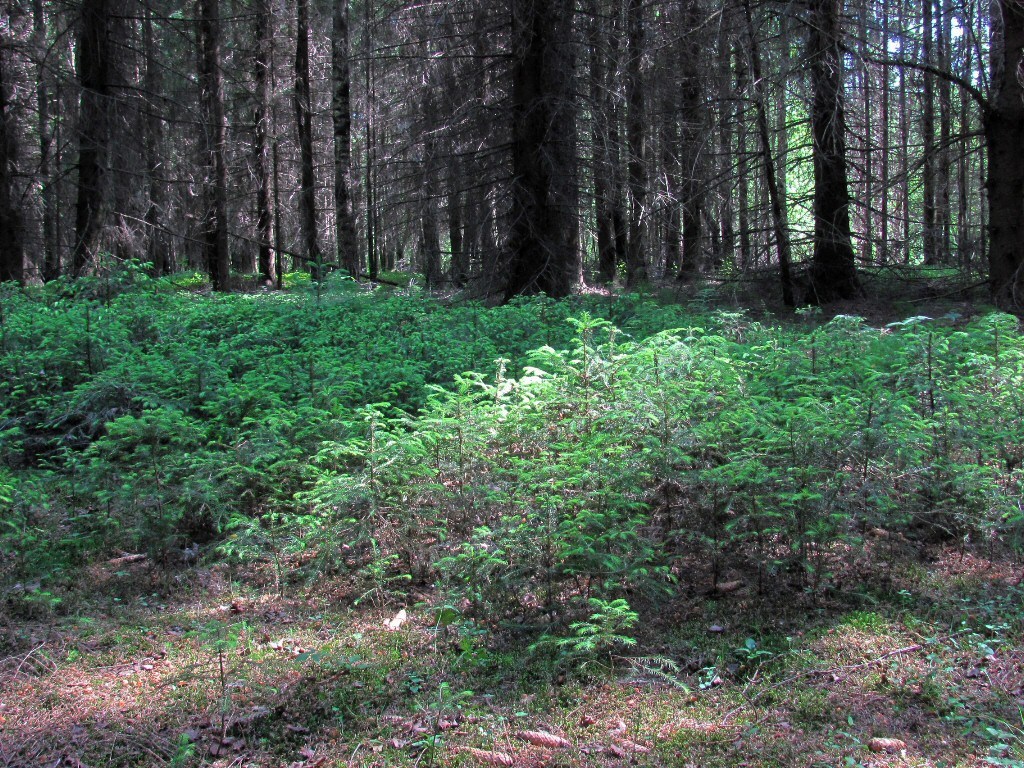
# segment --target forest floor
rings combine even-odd
[[[119,559],[92,568],[59,614],[0,618],[0,755],[2,766],[439,766],[931,766],[1024,765],[1024,593],[1021,564],[952,548],[910,552],[904,541],[878,531],[870,558],[834,577],[837,590],[816,595],[779,580],[760,593],[750,574],[735,572],[715,590],[695,581],[675,602],[642,612],[637,646],[571,674],[529,651],[512,628],[492,627],[485,645],[473,626],[443,626],[426,590],[413,605],[353,603],[342,584],[321,582],[312,591],[290,587],[278,597],[269,572],[197,566],[169,575],[141,559]]]

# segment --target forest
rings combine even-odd
[[[997,307],[1010,312],[1021,308],[1024,105],[1020,76],[1024,11],[1015,0],[738,2],[608,0],[439,3],[204,1],[184,9],[154,0],[33,1],[4,8],[0,60],[0,279],[34,283],[107,272],[131,258],[150,265],[154,276],[195,268],[207,273],[215,290],[231,290],[248,276],[276,286],[286,272],[337,270],[370,280],[396,268],[417,273],[428,288],[464,291],[491,300],[538,292],[560,299],[583,284],[641,286],[660,280],[761,279],[785,305],[821,304],[865,295],[860,273],[913,264],[954,270],[960,287],[986,285]]]
[[[1024,56],[1024,5],[1018,0],[536,0],[437,2],[342,0],[34,0],[0,4],[0,766],[346,767],[525,766],[1024,768]]]

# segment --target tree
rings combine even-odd
[[[163,88],[161,64],[157,61],[157,45],[154,36],[153,11],[147,5],[144,9],[143,27],[145,66],[145,85],[149,102],[144,124],[144,144],[146,172],[148,179],[148,203],[145,216],[147,227],[148,259],[156,275],[169,273],[172,268],[169,248],[164,234],[162,216],[165,203],[165,183],[161,177],[163,162],[161,147],[163,132],[163,118],[158,104]]]
[[[78,122],[78,177],[74,243],[72,253],[72,271],[75,276],[82,275],[96,260],[106,214],[108,156],[111,131],[109,115],[111,108],[111,15],[108,0],[82,0],[76,66],[81,91]]]
[[[814,180],[814,248],[808,300],[815,304],[859,297],[862,291],[857,273],[851,235],[843,94],[842,64],[839,23],[841,0],[810,0],[808,56],[813,84],[812,125]]]
[[[312,118],[313,114],[310,83],[309,22],[309,11],[308,0],[296,0],[297,14],[294,103],[300,159],[299,218],[307,264],[316,279],[321,278],[320,271],[322,259],[319,244],[316,210],[316,189]]]
[[[334,137],[334,182],[337,250],[340,264],[355,278],[360,273],[360,260],[350,194],[351,152],[351,96],[349,55],[349,0],[335,0],[333,9],[332,60],[332,110]]]
[[[270,146],[271,120],[271,87],[273,76],[272,68],[274,39],[272,26],[273,12],[270,0],[256,0],[254,11],[254,52],[253,59],[255,82],[255,103],[253,115],[254,133],[253,151],[255,168],[258,253],[257,263],[261,279],[265,282],[273,281],[276,273],[272,250],[271,171],[271,150]]]
[[[58,219],[56,187],[51,170],[53,139],[50,111],[51,94],[48,62],[47,21],[42,0],[33,0],[33,29],[36,60],[36,99],[38,115],[39,160],[38,171],[41,181],[41,193],[43,212],[43,262],[42,275],[44,282],[59,278],[61,267],[58,246]]]
[[[228,236],[226,140],[227,124],[224,102],[224,90],[220,59],[220,29],[219,0],[198,0],[199,79],[201,94],[202,120],[204,139],[202,153],[206,170],[204,186],[205,213],[203,221],[203,241],[205,260],[214,290],[225,291],[230,288],[230,262]]]
[[[788,228],[784,203],[772,152],[763,84],[761,56],[753,26],[753,20],[749,0],[744,0],[744,12],[747,26],[749,51],[753,76],[753,98],[755,105],[760,150],[771,209],[774,235],[784,304],[788,306],[795,306],[793,286]]]
[[[647,187],[646,160],[646,108],[644,84],[642,80],[642,63],[644,55],[644,25],[642,0],[626,0],[627,46],[626,79],[628,166],[628,186],[630,203],[628,252],[626,262],[628,287],[633,287],[647,280],[647,257],[645,251],[644,225]]]
[[[575,140],[576,136],[576,112],[573,97],[572,4],[559,0],[512,0],[512,202],[507,279],[503,296],[507,300],[519,294],[543,292],[555,298],[570,294],[580,272],[578,237]]]
[[[24,281],[24,253],[21,228],[21,217],[16,202],[14,179],[16,174],[15,161],[17,150],[13,116],[10,103],[7,62],[9,44],[6,37],[0,37],[0,281]]]
[[[1024,143],[1024,89],[1020,80],[1024,74],[1024,2],[1020,0],[997,0],[992,5],[991,32],[991,91],[983,112],[983,127],[987,144],[988,174],[990,288],[995,301],[1004,309],[1020,312],[1024,309],[1024,154],[1020,151]]]

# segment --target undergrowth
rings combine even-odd
[[[657,600],[700,579],[713,589],[729,571],[747,573],[757,589],[790,588],[814,596],[830,589],[837,564],[852,568],[873,536],[906,545],[927,540],[1020,544],[1024,346],[1014,317],[995,314],[974,319],[914,317],[879,329],[848,315],[823,323],[811,312],[794,324],[768,326],[740,312],[692,312],[639,299],[524,300],[499,308],[440,303],[420,296],[367,294],[345,283],[272,294],[201,297],[134,274],[125,284],[20,290],[6,285],[0,295],[0,501],[7,509],[0,537],[8,602],[27,612],[58,608],[60,583],[95,558],[140,551],[168,566],[199,555],[271,562],[278,591],[330,577],[348,579],[353,600],[404,601],[411,590],[433,585],[459,620],[496,629],[505,621],[567,638],[538,646],[570,656],[589,644],[607,654],[629,625],[589,619],[593,606]]]

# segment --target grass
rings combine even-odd
[[[399,607],[350,606],[328,581],[309,594],[268,595],[265,574],[198,567],[167,577],[138,561],[112,575],[99,567],[48,616],[7,621],[0,633],[0,765],[52,765],[59,759],[114,766],[345,766],[485,765],[505,754],[518,765],[769,766],[863,765],[974,766],[1020,749],[1017,713],[1024,685],[1021,594],[1010,564],[945,549],[928,568],[909,568],[888,599],[873,598],[869,609],[855,592],[812,603],[799,593],[682,597],[641,619],[637,646],[624,655],[670,659],[679,671],[657,676],[619,656],[611,667],[589,664],[581,677],[540,654],[528,654],[512,632],[440,625],[429,593],[407,608],[408,620],[395,630],[385,627]],[[543,731],[567,739],[569,747],[538,747],[516,736],[524,731]],[[900,739],[904,746],[895,753],[871,751],[874,738]]]

